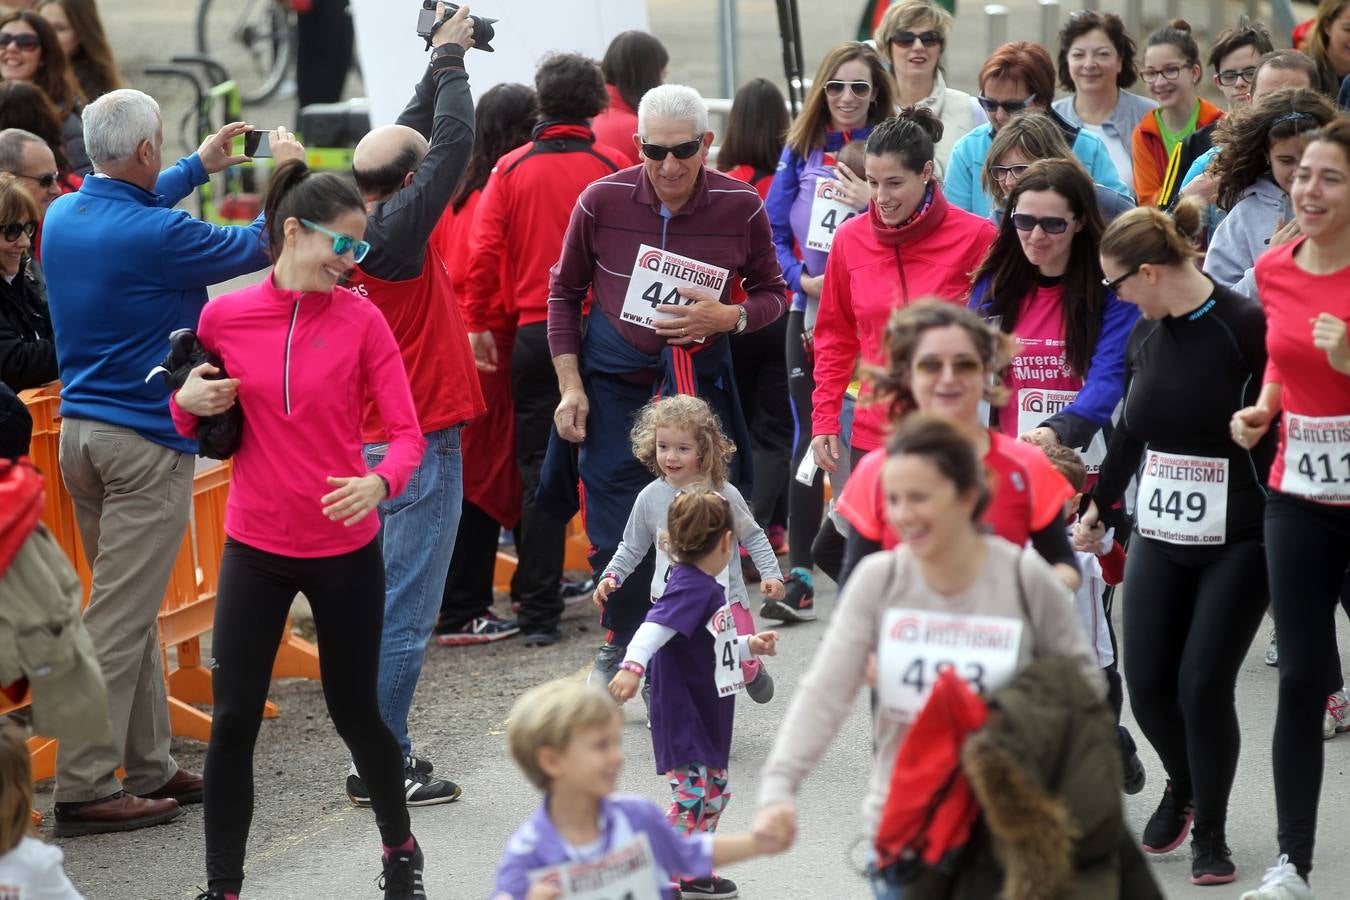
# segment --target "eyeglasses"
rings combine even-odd
[[[990,173],[993,179],[1001,183],[1010,180],[1014,181],[1020,178],[1030,166],[1029,164],[1018,164],[1006,166],[990,166]]]
[[[1128,279],[1140,271],[1140,267],[1136,266],[1127,270],[1126,272],[1114,279],[1103,278],[1101,281],[1102,286],[1109,292],[1116,293],[1121,285]]]
[[[1225,70],[1217,73],[1216,77],[1220,84],[1226,86],[1230,86],[1236,83],[1239,78],[1245,83],[1249,85],[1253,84],[1257,70],[1256,66],[1249,66],[1239,70]]]
[[[1174,81],[1178,80],[1183,69],[1183,67],[1175,65],[1167,66],[1162,69],[1145,69],[1140,73],[1141,77],[1145,83],[1152,83],[1161,78],[1167,81]]]
[[[1069,225],[1069,221],[1061,217],[1036,217],[1029,214],[1014,213],[1011,217],[1012,224],[1018,231],[1031,232],[1039,225],[1046,234],[1055,235],[1064,233]]]
[[[364,241],[356,239],[349,235],[338,233],[317,224],[307,219],[301,218],[300,222],[304,227],[330,237],[333,241],[332,248],[334,255],[342,256],[351,251],[354,262],[359,264],[366,256],[371,249],[371,245]]]
[[[702,147],[704,135],[700,134],[692,140],[671,146],[648,143],[641,143],[641,150],[644,157],[649,160],[659,162],[665,160],[668,155],[672,155],[679,160],[689,159],[699,152]]]
[[[39,37],[35,34],[0,32],[0,49],[7,48],[12,42],[19,50],[30,51],[39,49],[41,45]]]
[[[849,81],[830,80],[825,83],[824,87],[826,95],[832,98],[841,96],[847,87],[856,97],[863,99],[869,96],[872,90],[872,83],[863,80]]]
[[[16,242],[22,233],[32,239],[37,227],[37,222],[32,221],[21,223],[11,223],[0,227],[0,234],[6,242]]]
[[[915,361],[914,366],[919,372],[928,375],[937,375],[941,373],[948,364],[957,376],[971,376],[977,374],[983,369],[983,365],[977,358],[966,356],[957,357],[953,359],[947,360],[934,356],[924,356]]]
[[[58,180],[60,176],[58,172],[51,172],[38,176],[29,175],[21,173],[14,173],[18,177],[34,181],[42,190],[49,190]]]
[[[1025,109],[1035,101],[1036,95],[1034,94],[1024,100],[997,101],[981,94],[977,100],[982,109],[988,114],[992,114],[1001,108],[1010,115],[1017,113]]]
[[[909,31],[902,31],[894,34],[890,39],[890,43],[901,46],[909,47],[917,40],[925,47],[931,47],[939,45],[943,42],[943,36],[940,32],[931,30],[919,33]]]

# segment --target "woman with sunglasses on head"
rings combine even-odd
[[[793,297],[786,324],[786,353],[789,393],[797,426],[792,463],[794,473],[810,451],[809,423],[812,419],[813,343],[828,255],[842,224],[858,215],[869,201],[863,173],[838,164],[838,156],[848,143],[867,139],[876,125],[893,115],[892,81],[879,56],[865,44],[847,41],[825,54],[802,111],[792,125],[765,203],[780,267]],[[809,485],[792,480],[788,488],[788,570],[785,599],[765,611],[780,620],[813,616],[812,546],[824,513],[823,476],[816,474]]]
[[[239,402],[244,413],[227,508],[212,645],[214,713],[205,767],[206,860],[209,885],[204,900],[235,900],[244,878],[245,846],[253,810],[253,753],[276,650],[293,596],[302,591],[313,605],[326,706],[369,792],[384,849],[382,883],[386,898],[422,898],[422,853],[411,833],[405,797],[402,753],[378,709],[376,690],[385,589],[377,507],[384,498],[401,494],[425,449],[401,356],[386,320],[372,303],[337,285],[365,255],[366,205],[348,180],[332,173],[312,174],[300,160],[278,166],[264,202],[273,272],[260,284],[223,295],[205,306],[197,331],[203,347],[221,360],[229,378],[207,363],[197,367],[170,401],[175,424],[184,436],[194,436],[199,417],[217,415]],[[391,438],[387,457],[368,472],[362,456],[361,422],[367,397],[374,400]],[[274,148],[287,135],[273,133]]]
[[[1306,880],[1311,869],[1323,770],[1323,720],[1326,696],[1340,686],[1334,614],[1350,560],[1350,348],[1346,338],[1350,309],[1350,122],[1340,116],[1310,137],[1296,170],[1290,192],[1301,235],[1261,256],[1256,265],[1257,288],[1265,313],[1268,360],[1258,400],[1233,414],[1230,426],[1233,440],[1245,450],[1259,446],[1283,413],[1270,479],[1264,526],[1266,561],[1276,627],[1280,684],[1272,754],[1280,859],[1267,873],[1263,887],[1243,896],[1255,900],[1313,897]]]
[[[42,0],[37,6],[37,12],[50,23],[66,55],[82,93],[89,102],[110,91],[122,86],[120,76],[94,0]]]
[[[1132,135],[1139,121],[1157,106],[1156,101],[1125,90],[1138,80],[1135,42],[1116,13],[1085,10],[1073,13],[1059,32],[1058,75],[1060,87],[1073,93],[1054,102],[1051,108],[1068,123],[1089,131],[1103,140],[1120,177],[1127,185],[1133,183]]]
[[[1285,89],[1266,96],[1253,107],[1220,119],[1215,138],[1224,151],[1216,156],[1210,171],[1217,185],[1217,206],[1228,212],[1213,235],[1205,257],[1204,270],[1216,282],[1251,297],[1256,297],[1255,264],[1260,255],[1298,236],[1298,224],[1288,195],[1307,135],[1335,119],[1337,110],[1324,96],[1307,89]]]
[[[38,13],[24,10],[0,18],[0,80],[31,82],[42,90],[55,106],[62,122],[62,144],[75,172],[82,176],[93,170],[84,149],[83,128],[79,113],[86,102],[52,26]]]
[[[58,374],[53,332],[43,283],[38,275],[30,252],[38,218],[37,206],[15,175],[0,172],[0,323],[0,380],[16,392],[38,387],[57,379]]]
[[[1015,117],[997,133],[988,153],[982,183],[985,191],[993,198],[995,205],[989,219],[997,226],[1002,222],[1008,197],[1024,173],[1038,160],[1061,159],[1077,162],[1063,137],[1063,133],[1049,116],[1029,111]],[[1135,207],[1132,198],[1099,184],[1093,184],[1099,211],[1106,225],[1122,213]]]
[[[981,179],[989,149],[997,132],[1017,115],[1029,111],[1037,111],[1050,116],[1064,133],[1065,140],[1095,182],[1122,193],[1132,193],[1118,173],[1104,142],[1089,130],[1071,125],[1051,109],[1055,83],[1054,67],[1047,51],[1038,45],[1026,42],[1012,42],[997,49],[985,62],[979,73],[980,93],[978,100],[990,121],[977,127],[959,141],[953,149],[944,181],[944,188],[950,201],[958,207],[982,216],[988,216],[993,208],[992,198],[981,189]]]
[[[1019,350],[1006,380],[1014,401],[999,411],[998,429],[1041,444],[1086,448],[1085,460],[1091,473],[1104,451],[1104,442],[1099,436],[1123,394],[1123,357],[1126,338],[1139,312],[1118,299],[1104,282],[1096,251],[1103,229],[1091,182],[1078,164],[1068,160],[1043,160],[1029,167],[1012,190],[995,244],[976,273],[968,305],[1018,340]]]
[[[1183,157],[1183,144],[1190,135],[1216,121],[1224,114],[1217,106],[1198,96],[1197,90],[1202,73],[1198,46],[1186,21],[1177,19],[1150,34],[1144,54],[1144,67],[1140,74],[1159,106],[1139,122],[1133,132],[1132,143],[1135,194],[1140,205],[1157,205],[1165,192],[1170,194],[1171,183],[1180,181],[1193,159]]]
[[[1100,239],[1100,266],[1121,300],[1143,315],[1130,334],[1126,351],[1127,400],[1075,533],[1075,543],[1083,549],[1099,541],[1100,523],[1122,524],[1115,508],[1137,472],[1140,478],[1125,578],[1131,589],[1124,610],[1124,669],[1134,715],[1164,765],[1169,782],[1141,837],[1144,851],[1161,854],[1179,847],[1193,826],[1191,881],[1196,884],[1227,884],[1237,876],[1226,841],[1226,815],[1239,755],[1240,739],[1234,692],[1237,675],[1267,606],[1264,553],[1261,544],[1265,472],[1274,452],[1273,434],[1248,451],[1229,441],[1229,420],[1237,409],[1255,401],[1266,358],[1264,317],[1259,303],[1213,282],[1195,267],[1196,252],[1189,237],[1200,229],[1201,202],[1191,197],[1178,205],[1174,218],[1155,208],[1140,208],[1119,217]]]
[[[921,106],[931,109],[943,124],[943,135],[935,149],[935,168],[938,178],[943,177],[950,153],[956,142],[975,127],[987,121],[987,116],[976,100],[968,94],[947,86],[942,57],[954,20],[948,11],[925,0],[903,0],[890,6],[876,28],[874,44],[883,55],[887,55],[896,90],[895,101],[898,108]]]

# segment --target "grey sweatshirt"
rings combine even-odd
[[[863,684],[870,656],[877,651],[886,614],[894,608],[1016,618],[1025,622],[1017,657],[1017,670],[1044,656],[1063,655],[1075,659],[1089,684],[1105,695],[1105,682],[1078,618],[1074,602],[1064,584],[1034,550],[1020,548],[1000,538],[986,537],[983,569],[967,589],[948,597],[926,584],[915,558],[905,546],[865,557],[847,581],[817,654],[794,696],[762,774],[759,805],[794,802],[801,783],[818,763],[854,705],[855,696]],[[864,832],[869,841],[875,835],[898,750],[909,727],[878,709],[874,719],[873,764],[863,809]]]
[[[1254,183],[1218,226],[1205,258],[1203,269],[1216,282],[1258,300],[1254,272],[1255,261],[1269,248],[1270,238],[1277,228],[1281,218],[1287,223],[1293,216],[1291,200],[1269,175],[1263,175]]]
[[[613,557],[603,571],[616,575],[621,583],[635,570],[666,528],[669,508],[680,491],[670,485],[662,478],[657,478],[640,492],[625,527],[623,538]],[[744,498],[730,482],[716,489],[731,505],[738,544],[745,546],[762,578],[782,579],[776,556],[764,532],[755,521]],[[738,549],[733,547],[728,599],[750,609],[748,594],[738,559]]]

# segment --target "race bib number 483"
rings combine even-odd
[[[1284,421],[1285,433],[1284,467],[1280,489],[1285,492],[1327,504],[1350,505],[1350,416],[1312,417],[1286,412]]]
[[[726,286],[730,270],[706,263],[643,243],[639,248],[621,313],[623,321],[654,330],[660,319],[674,314],[659,309],[664,304],[692,305],[695,301],[678,294],[679,288],[700,288],[720,297]]]
[[[960,614],[899,608],[890,610],[885,616],[878,651],[877,685],[879,702],[883,713],[903,723],[912,722],[927,702],[940,672],[949,668],[976,693],[983,696],[1008,684],[1016,673],[1024,625],[1020,618]]]

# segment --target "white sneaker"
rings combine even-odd
[[[1288,861],[1287,855],[1281,855],[1274,866],[1266,870],[1261,886],[1257,889],[1243,894],[1240,900],[1315,900],[1314,895],[1305,880],[1297,874],[1296,867]]]
[[[1343,688],[1328,696],[1325,705],[1323,736],[1326,740],[1333,738],[1338,734],[1350,731],[1350,699]]]

